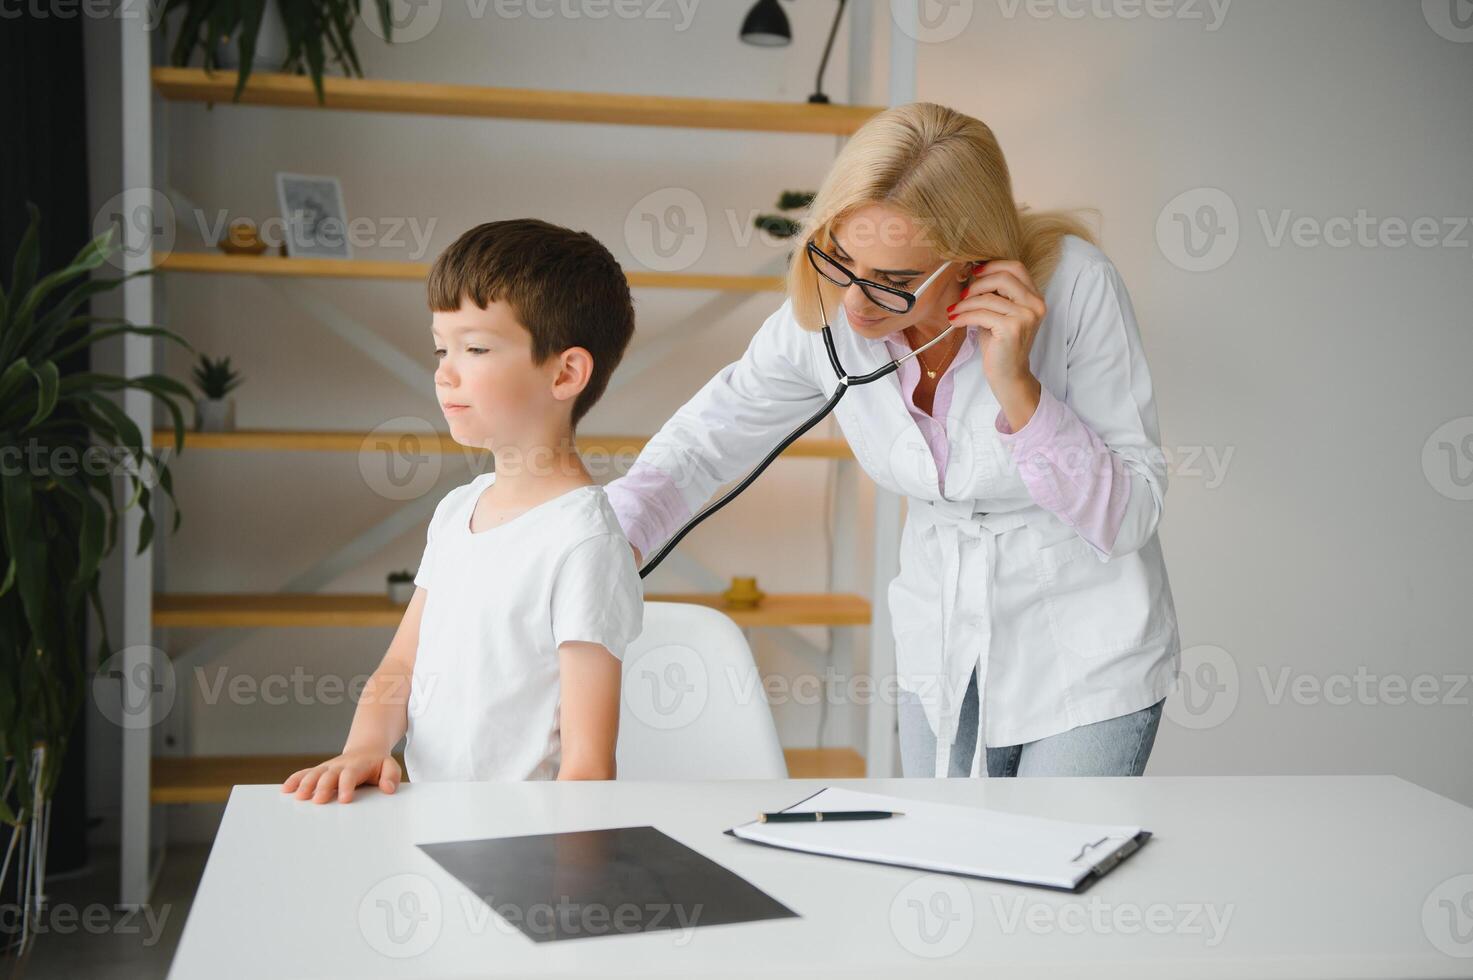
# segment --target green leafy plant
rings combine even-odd
[[[794,237],[801,231],[802,221],[783,215],[767,213],[757,215],[754,219],[754,227],[778,239],[786,239]],[[780,211],[789,212],[801,210],[810,205],[816,192],[787,190],[781,193],[776,206]]]
[[[68,360],[103,339],[133,334],[187,343],[166,329],[76,312],[90,299],[143,272],[113,278],[89,277],[112,253],[112,231],[89,242],[66,267],[45,275],[39,274],[39,210],[29,204],[30,221],[17,250],[9,281],[0,288],[0,551],[0,751],[7,779],[0,797],[0,819],[12,827],[12,845],[28,831],[44,842],[44,811],[48,811],[70,734],[86,692],[85,613],[90,604],[102,626],[98,657],[110,650],[99,590],[99,563],[115,548],[119,513],[136,504],[142,511],[138,552],[147,549],[153,536],[152,497],[156,486],[174,503],[171,476],[164,458],[149,448],[146,435],[108,393],[143,391],[163,404],[173,420],[175,452],[183,448],[184,420],[176,398],[189,399],[185,385],[159,374],[130,377],[67,368]],[[182,516],[174,507],[174,528]]]
[[[222,399],[241,384],[244,378],[230,366],[230,358],[214,359],[202,354],[193,371],[193,378],[201,393],[208,399],[216,400]]]
[[[290,49],[280,70],[311,75],[319,103],[324,103],[323,72],[329,56],[346,75],[361,77],[363,73],[351,35],[359,13],[359,4],[353,0],[282,0],[279,4]],[[183,10],[183,19],[171,52],[173,65],[187,65],[197,48],[203,52],[203,63],[207,72],[219,68],[217,48],[238,35],[240,64],[233,99],[238,102],[250,75],[257,42],[267,6],[266,0],[168,0],[164,10],[165,19],[176,10]],[[392,40],[392,0],[373,0],[386,42]]]
[[[399,570],[388,573],[387,578],[387,582],[392,584],[397,583],[413,582],[414,578],[414,572],[407,570]]]

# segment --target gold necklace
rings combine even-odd
[[[928,379],[932,380],[936,379],[939,367],[935,370],[927,368],[922,355],[918,354],[916,358],[922,368],[926,373]],[[944,355],[941,363],[945,363],[954,351],[948,350]],[[957,345],[952,343],[951,348]]]

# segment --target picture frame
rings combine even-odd
[[[284,228],[283,240],[288,257],[352,259],[352,249],[348,234],[348,222],[340,183],[337,177],[277,172],[276,177],[277,196]]]

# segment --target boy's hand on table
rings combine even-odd
[[[351,802],[356,786],[375,783],[384,793],[394,793],[402,778],[401,767],[392,754],[369,751],[346,751],[342,754],[316,766],[293,773],[282,785],[282,793],[292,793],[300,800],[310,799],[315,803],[326,803],[335,796],[340,803]]]

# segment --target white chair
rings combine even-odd
[[[643,633],[629,646],[624,657],[622,705],[617,753],[617,778],[640,780],[686,780],[744,778],[787,778],[786,765],[760,677],[744,635],[732,620],[715,609],[687,603],[648,602],[644,608]]]

